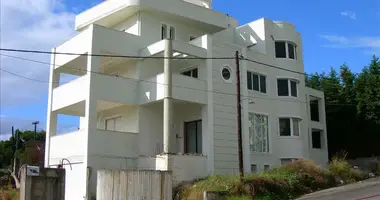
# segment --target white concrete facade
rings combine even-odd
[[[52,54],[47,121],[47,133],[45,163],[46,167],[54,167],[66,159],[71,163],[71,167],[64,162],[66,173],[66,199],[88,199],[96,194],[96,169],[118,169],[135,168],[173,171],[175,182],[197,178],[213,174],[230,174],[238,172],[236,70],[234,55],[237,50],[245,59],[240,59],[241,70],[243,155],[245,172],[257,171],[299,158],[311,159],[322,165],[327,164],[326,122],[324,108],[324,93],[306,87],[305,83],[301,36],[292,24],[261,19],[239,27],[236,20],[224,14],[211,9],[211,0],[108,0],[78,15],[76,19],[76,30],[80,33],[51,51],[55,52],[76,53],[81,55]],[[78,131],[56,136],[57,117],[60,113],[81,117]],[[168,97],[166,81],[169,76],[164,70],[164,59],[154,57],[162,57],[165,50],[165,40],[171,38],[174,59],[171,63],[172,96]],[[171,98],[172,122],[170,129],[170,154],[164,154],[164,127],[169,128],[163,119],[168,107],[162,102],[166,98]],[[62,73],[77,75],[77,79],[65,84],[57,84]],[[99,54],[108,56],[86,56]],[[204,58],[230,58],[226,59],[208,59]]]

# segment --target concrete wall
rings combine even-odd
[[[136,35],[140,35],[140,29],[141,25],[140,12],[138,12],[138,13],[134,15],[122,22],[118,24],[111,28],[113,28],[122,31],[124,31],[131,34]]]
[[[237,135],[236,133],[237,129],[236,116],[237,118],[236,101],[236,74],[234,60],[212,60],[212,70],[209,76],[213,77],[208,81],[212,81],[213,95],[213,111],[213,129],[214,133],[213,137],[214,155],[214,172],[219,174],[232,173],[238,173]],[[218,43],[214,41],[212,44],[212,53],[213,57],[232,57],[238,48],[231,45]],[[221,71],[226,65],[231,71],[231,81],[224,81],[221,76]]]
[[[137,108],[136,106],[132,106],[124,105],[125,106],[121,106],[106,110],[103,111],[98,113],[98,119],[97,128],[100,129],[105,129],[106,120],[111,118],[120,117],[121,117],[121,130],[117,131],[124,132],[128,132],[137,133],[138,129],[138,125],[137,121],[138,119],[137,112]]]
[[[198,37],[208,33],[196,27],[183,21],[176,20],[176,18],[169,17],[165,17],[162,15],[145,12],[140,12],[141,22],[141,36],[146,40],[152,43],[156,42],[161,40],[161,24],[164,23],[171,26],[175,27],[175,39],[180,40],[186,42],[190,42],[190,36]]]

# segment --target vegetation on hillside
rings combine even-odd
[[[230,197],[228,199],[232,200],[259,199],[283,200],[294,199],[304,194],[329,188],[339,185],[341,180],[345,183],[349,183],[361,180],[365,178],[361,172],[357,170],[353,170],[351,166],[347,165],[345,160],[341,158],[336,158],[330,165],[329,169],[334,170],[326,170],[319,167],[312,161],[304,160],[300,160],[275,168],[255,174],[249,174],[245,176],[244,184],[241,184],[238,176],[213,176],[200,180],[196,181],[192,184],[183,185],[176,188],[176,192],[180,192],[181,199],[190,200],[199,200],[203,199],[203,191],[226,191]],[[336,166],[340,166],[337,171]]]

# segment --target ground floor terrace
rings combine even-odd
[[[207,130],[207,118],[206,105],[177,100],[173,100],[173,114],[172,133],[170,137],[170,154],[163,154],[164,137],[163,133],[164,127],[163,113],[164,108],[163,101],[141,105],[132,105],[101,101],[96,101],[96,118],[91,120],[82,112],[77,112],[83,109],[85,102],[76,104],[57,111],[52,115],[70,114],[79,118],[79,124],[77,130],[67,133],[58,133],[53,131],[49,134],[50,138],[46,150],[46,167],[56,167],[61,164],[66,170],[66,199],[78,199],[82,197],[96,194],[96,171],[100,169],[123,169],[134,168],[152,170],[172,170],[174,182],[178,182],[207,176],[211,170],[207,165],[207,156],[210,146],[206,144],[208,139]],[[56,121],[50,121],[50,127],[56,127]]]

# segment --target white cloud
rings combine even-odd
[[[69,38],[74,34],[74,19],[75,15],[71,12],[68,12],[63,4],[57,0],[1,0],[1,36],[1,48],[30,49],[47,51],[63,42]],[[32,103],[40,100],[42,95],[46,95],[48,84],[35,82],[19,78],[0,70],[0,98],[1,106],[17,105],[27,103]],[[46,65],[19,60],[2,56],[0,60],[2,68],[20,75],[44,81],[48,81],[49,65]],[[2,54],[17,56],[46,62],[50,62],[50,56],[25,53],[13,53],[1,51]]]
[[[353,20],[356,20],[357,18],[357,16],[355,12],[351,11],[343,11],[339,14],[342,16],[347,17]]]
[[[337,35],[320,35],[321,38],[326,40],[330,43],[328,44],[323,45],[323,47],[336,48],[361,48],[365,49],[365,52],[371,52],[371,54],[379,54],[380,52],[380,36],[369,36],[349,37]]]

